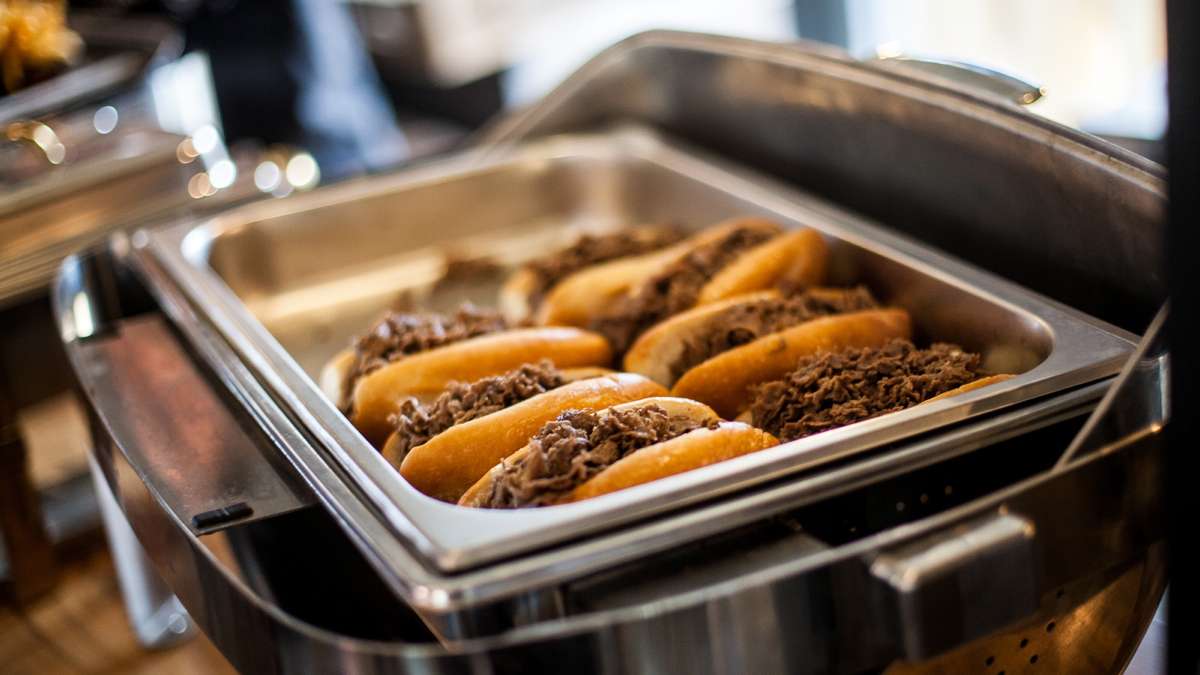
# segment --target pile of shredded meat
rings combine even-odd
[[[452,314],[392,312],[388,314],[357,340],[354,346],[354,359],[342,382],[342,409],[346,409],[355,384],[362,377],[386,365],[410,355],[471,338],[508,329],[509,325],[499,312],[479,308],[465,304]]]
[[[563,385],[565,380],[561,372],[547,359],[535,364],[526,364],[517,369],[498,376],[488,377],[469,383],[452,382],[430,405],[422,405],[413,397],[402,402],[400,409],[392,418],[399,452],[394,461],[400,462],[413,449],[454,425],[467,422],[506,408]]]
[[[716,423],[705,423],[683,416],[673,416],[659,406],[650,404],[629,409],[612,410],[602,414],[590,411],[567,411],[541,429],[531,440],[529,453],[513,463],[505,462],[500,476],[494,481],[492,492],[483,506],[493,508],[517,508],[543,506],[556,503],[580,485],[624,457],[639,449],[674,438],[701,427],[713,427]]]
[[[783,379],[762,384],[756,388],[750,408],[753,425],[771,433],[783,441],[788,441],[910,407],[935,396],[973,381],[979,377],[980,357],[951,344],[936,343],[928,349],[919,349],[907,340],[896,339],[879,348],[865,348],[817,354],[801,361],[796,369]]]

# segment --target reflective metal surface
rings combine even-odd
[[[632,119],[773,176],[1022,285],[1139,334],[1166,298],[1164,241],[1165,169],[1125,149],[1028,113],[996,97],[909,69],[872,67],[823,44],[773,44],[726,37],[659,31],[633,36],[598,55],[533,106],[497,124],[479,140],[492,147],[565,132],[581,132]]]
[[[955,83],[965,88],[993,93],[1001,99],[1019,105],[1027,105],[1037,102],[1046,94],[1044,88],[1009,73],[971,63],[903,53],[881,53],[874,63],[884,67],[898,67],[918,70]]]
[[[182,137],[151,129],[106,138],[89,161],[63,168],[64,173],[46,181],[39,181],[0,195],[0,308],[44,291],[58,265],[67,254],[100,241],[118,227],[133,224],[164,212],[186,200],[186,183],[197,168],[181,165],[176,158],[176,148]]]
[[[627,130],[605,135],[557,138],[484,161],[469,155],[385,178],[364,180],[279,204],[260,204],[223,215],[203,225],[184,224],[147,233],[148,246],[197,308],[313,433],[330,438],[324,445],[338,466],[381,493],[374,506],[388,516],[384,526],[426,557],[426,566],[459,571],[802,470],[977,415],[1114,374],[1133,347],[1123,334],[889,233],[857,217],[710,158],[700,158],[643,132]],[[922,406],[586,502],[536,511],[498,512],[465,509],[426,498],[402,481],[319,391],[313,381],[319,366],[396,296],[427,294],[434,307],[458,302],[465,290],[438,291],[446,257],[484,251],[516,261],[570,235],[566,227],[674,220],[695,228],[741,213],[762,213],[793,227],[807,225],[830,236],[835,283],[867,283],[881,300],[909,308],[920,335],[953,341],[982,353],[989,370],[1019,373],[1014,379],[953,401]],[[493,305],[499,278],[480,282],[466,296]],[[412,574],[400,567],[393,572],[402,579]]]
[[[1170,364],[1165,327],[1169,310],[1164,306],[1151,324],[1135,352],[1084,427],[1064,453],[1059,462],[1059,466],[1066,466],[1077,457],[1090,452],[1099,451],[1119,439],[1148,430],[1156,431],[1165,426],[1170,416]]]
[[[126,312],[142,317],[150,306],[124,296],[122,312],[97,301],[103,331],[95,338],[68,340],[68,349],[96,410],[97,471],[109,486],[149,556],[191,615],[234,665],[246,672],[444,672],[499,673],[568,668],[573,672],[805,672],[856,673],[914,655],[907,647],[945,628],[942,616],[904,613],[895,602],[895,586],[871,572],[913,554],[948,532],[996,551],[1019,550],[1031,574],[1002,577],[1006,591],[1034,598],[1040,618],[1077,606],[1094,607],[1096,594],[1142,558],[1161,537],[1161,503],[1150,493],[1162,466],[1159,435],[1138,438],[1110,452],[1090,455],[1061,472],[1047,471],[936,514],[825,546],[802,526],[767,547],[743,547],[741,563],[727,555],[707,559],[696,550],[685,556],[688,566],[664,559],[672,584],[664,588],[644,562],[622,574],[620,566],[563,588],[562,601],[575,609],[566,618],[527,625],[490,638],[457,641],[447,649],[431,643],[355,638],[298,620],[261,593],[253,570],[222,554],[216,540],[198,538],[161,497],[161,471],[143,471],[129,461],[169,450],[119,430],[119,408],[97,395],[105,377],[82,348],[89,340],[113,340],[123,333]],[[1097,631],[1118,643],[1124,634],[1136,645],[1138,611],[1125,591],[1118,606],[1135,610],[1111,617],[1092,612],[1083,624],[1062,623],[1083,638]],[[95,273],[71,260],[59,288],[58,303],[65,326],[77,323],[67,300],[83,289],[77,284]],[[1033,522],[1037,546],[1009,550],[1003,543],[1024,531],[994,524]],[[1162,581],[1133,578],[1139,600],[1158,595]],[[936,576],[919,576],[905,591],[925,595],[937,591]],[[1115,507],[1077,513],[1062,505],[1110,500],[1121,494]],[[1092,664],[1117,664],[1133,646],[1092,655]],[[984,569],[999,556],[959,557],[963,569]],[[307,564],[309,584],[330,584],[329,569]],[[820,530],[813,514],[801,509],[788,518]],[[957,471],[961,490],[978,478]],[[990,456],[1014,462],[1014,448]],[[357,602],[343,583],[345,601]],[[1017,447],[1031,448],[1026,435]],[[980,449],[962,458],[981,458]]]
[[[61,112],[71,106],[93,101],[131,84],[157,62],[178,57],[182,49],[182,39],[170,24],[159,20],[108,16],[73,10],[68,17],[70,28],[77,32],[84,42],[84,52],[78,64],[47,80],[24,88],[6,96],[0,96],[0,123],[36,118],[52,112]]]

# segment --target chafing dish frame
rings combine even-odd
[[[459,643],[450,653],[438,647],[373,643],[336,636],[294,620],[231,576],[163,499],[156,486],[163,477],[145,474],[128,456],[128,439],[110,436],[97,440],[105,480],[121,497],[120,505],[159,568],[214,641],[237,666],[254,670],[307,670],[325,664],[389,672],[411,668],[489,673],[561,659],[607,672],[692,664],[698,671],[727,669],[739,661],[727,660],[739,644],[738,606],[761,619],[801,621],[800,615],[762,614],[772,591],[762,587],[687,608],[670,603],[529,626],[498,637]],[[673,33],[652,33],[634,37],[598,57],[517,122],[521,134],[582,128],[613,114],[647,118],[669,127],[673,119],[663,115],[677,92],[653,90],[644,79],[659,66],[696,55],[716,63],[769,64],[794,75],[839,63],[836,76],[873,80],[895,97],[917,97],[932,92],[955,113],[984,119],[988,131],[1029,133],[1031,143],[1049,142],[1066,169],[1096,159],[1107,166],[1101,173],[1124,205],[1094,222],[1101,245],[1131,233],[1113,214],[1136,213],[1128,225],[1156,230],[1163,192],[1157,170],[1105,143],[984,104],[966,93],[890,75],[878,76],[814,50],[731,39]],[[921,520],[842,547],[813,568],[798,560],[825,595],[833,578],[866,580],[859,566],[869,563],[877,547],[959,527],[971,532],[969,516],[1017,512],[1038,526],[1031,564],[1038,570],[1035,594],[1129,560],[1142,559],[1147,569],[1161,571],[1161,500],[1146,491],[1161,473],[1161,433],[1139,436],[936,517]],[[832,662],[829,644],[798,640],[796,632],[770,633],[764,623],[753,635],[756,650],[737,654],[759,664],[785,662],[813,672],[836,672],[870,660],[877,667],[895,652],[895,643],[877,643],[877,632],[856,633],[852,661]],[[1123,264],[1106,259],[1100,267],[1106,290],[1155,265],[1156,254],[1147,257],[1129,256]],[[1146,594],[1126,641],[1151,617],[1163,584],[1161,575],[1145,582]],[[860,611],[876,607],[874,590],[837,617],[861,628],[874,626],[853,621]],[[79,289],[69,274],[60,279],[58,306],[62,312]],[[683,631],[709,638],[676,651],[667,637]],[[887,612],[864,618],[886,622],[882,629],[907,632],[922,628],[888,620]],[[1101,511],[1062,509],[1063,500],[1071,504],[1103,502],[1112,506]],[[1149,315],[1146,301],[1119,318],[1124,326],[1139,327],[1128,317]],[[1142,298],[1157,296],[1160,280],[1152,279],[1138,289]],[[162,298],[172,316],[189,309],[169,294]],[[86,362],[75,362],[85,383],[99,376]],[[815,619],[839,639],[848,626]],[[1070,195],[1094,188],[1093,176],[1070,187]],[[1130,486],[1120,505],[1110,504],[1116,486]],[[96,402],[99,420],[122,415]],[[314,453],[298,470],[325,464]],[[1119,319],[1100,304],[1092,303],[1098,315]],[[1092,401],[1105,384],[1099,382],[1083,400]],[[830,609],[799,604],[794,611]],[[762,149],[743,134],[735,140]],[[1069,256],[1057,243],[1046,250]],[[1045,170],[1047,156],[1037,157],[1038,169]],[[614,98],[614,84],[629,96]],[[684,612],[669,619],[673,607]]]
[[[466,603],[473,577],[462,572],[640,519],[661,514],[918,434],[1115,374],[1133,348],[1128,334],[925,248],[856,217],[753,174],[680,149],[644,131],[625,129],[608,134],[550,139],[481,160],[474,152],[395,175],[335,187],[283,202],[254,204],[201,223],[186,222],[149,231],[135,238],[135,247],[150,253],[172,283],[177,283],[196,313],[212,325],[264,384],[270,396],[325,448],[338,470],[352,475],[383,520],[383,527],[366,536],[375,541],[394,534],[424,560],[419,572],[410,559],[385,556],[398,589],[414,606],[444,609]],[[1038,366],[1006,382],[948,401],[889,415],[597,499],[566,506],[518,512],[498,512],[460,508],[425,497],[406,484],[321,393],[312,380],[205,263],[213,240],[225,232],[245,232],[256,224],[338,204],[366,200],[462,175],[475,175],[508,167],[586,160],[650,162],[729,197],[733,211],[752,204],[791,227],[803,223],[851,245],[918,271],[1011,313],[1007,317],[1045,327],[1054,343]],[[510,595],[550,579],[551,572],[591,566],[583,555],[573,563],[564,551],[587,549],[587,545],[560,550],[553,563],[496,581],[491,592]],[[722,523],[742,522],[746,514],[726,513]]]

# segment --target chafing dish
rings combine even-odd
[[[144,246],[187,298],[309,432],[322,438],[338,468],[370,484],[381,519],[370,539],[399,538],[398,549],[418,552],[415,560],[388,553],[385,576],[412,605],[433,613],[507,596],[597,567],[587,552],[559,553],[524,571],[521,579],[509,572],[484,585],[476,575],[426,575],[426,569],[458,573],[771,480],[1115,374],[1133,350],[1129,335],[888,233],[884,229],[771,181],[683,150],[642,130],[620,130],[602,135],[553,137],[481,159],[468,154],[390,177],[225,213],[205,223],[187,222],[146,232]],[[809,226],[829,236],[836,284],[866,283],[882,302],[908,308],[921,335],[956,342],[981,353],[989,371],[1018,373],[1016,378],[954,401],[915,408],[580,504],[521,512],[463,509],[424,497],[407,485],[314,385],[321,366],[396,297],[428,295],[427,305],[448,309],[463,298],[494,305],[499,279],[458,288],[441,274],[456,256],[519,258],[566,240],[573,228],[673,221],[695,228],[744,213],[766,214],[790,227]],[[710,534],[708,526],[694,532],[681,526],[672,538],[655,537],[627,550],[632,555]],[[713,525],[724,528],[766,515],[733,510]],[[414,589],[449,599],[427,602]],[[610,553],[602,564],[618,562]]]
[[[235,665],[250,670],[452,670],[488,672],[557,667],[602,673],[630,670],[858,672],[902,659],[967,658],[1013,632],[1037,632],[1044,667],[1065,666],[1077,649],[1118,668],[1162,593],[1160,503],[1151,492],[1160,471],[1160,419],[1054,464],[1132,350],[1134,335],[1163,297],[1154,270],[1163,183],[1153,168],[1099,141],[1060,128],[990,99],[814,50],[684,34],[649,34],[607,51],[525,115],[495,128],[486,149],[401,173],[360,180],[283,203],[253,205],[208,221],[186,219],[141,232],[64,266],[56,292],[62,337],[95,411],[97,483],[113,498],[107,515],[112,531],[134,531],[172,590]],[[487,254],[512,262],[573,226],[605,227],[634,218],[673,217],[693,226],[745,211],[815,227],[831,237],[844,279],[865,279],[889,300],[910,306],[923,330],[1006,359],[1022,374],[1007,384],[943,406],[897,415],[583,504],[524,513],[472,512],[413,494],[317,392],[309,374],[402,289],[448,303],[483,289],[442,282],[448,257]],[[1089,267],[1097,289],[1125,288],[1125,305],[1078,293],[1074,269]],[[1024,247],[1021,261],[971,256],[979,241]],[[1087,229],[1088,244],[1047,235],[1033,240],[1040,224]],[[1126,238],[1133,230],[1143,257],[1090,248]],[[939,139],[918,134],[935,113],[956,121]],[[178,611],[161,595],[140,602],[143,618]],[[929,240],[997,270],[997,276],[929,248]],[[1014,206],[1011,188],[1057,180]],[[1032,163],[1013,153],[1019,141],[1044,151]],[[1087,634],[1087,620],[1107,622],[1112,632]],[[1022,289],[1011,278],[1100,318]],[[953,191],[975,179],[974,203]],[[661,130],[610,128],[631,119]],[[836,200],[837,174],[855,198]],[[1060,280],[1040,263],[1048,253],[1056,258]],[[1011,656],[981,653],[977,669]],[[687,137],[699,150],[665,140],[661,133]],[[126,548],[125,569],[147,564]],[[948,222],[962,240],[945,243]],[[1007,220],[1025,209],[1043,216]]]

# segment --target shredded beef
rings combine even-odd
[[[499,313],[465,304],[452,315],[429,313],[413,313],[391,312],[357,340],[354,346],[354,360],[345,377],[342,388],[343,408],[347,405],[354,386],[358,379],[390,363],[410,355],[482,335],[504,330],[510,326]]]
[[[746,250],[767,241],[779,233],[777,229],[758,226],[737,227],[718,240],[698,247],[647,280],[642,286],[620,300],[600,315],[593,323],[592,328],[606,337],[617,354],[625,353],[637,337],[655,323],[694,306],[702,288],[715,274]]]
[[[517,369],[498,376],[486,377],[471,383],[452,382],[430,405],[423,406],[414,397],[403,401],[399,411],[391,418],[399,444],[398,461],[402,461],[409,451],[456,424],[464,423],[504,409],[565,384],[564,375],[548,360],[543,360],[536,364],[526,364]]]
[[[684,416],[673,416],[661,407],[652,404],[637,408],[612,411],[602,415],[592,411],[567,411],[541,429],[531,440],[529,453],[519,461],[503,464],[503,474],[493,483],[493,489],[485,506],[492,508],[522,508],[554,504],[577,487],[620,459],[639,449],[671,439],[698,428],[716,425],[701,423]]]
[[[716,355],[755,340],[762,336],[792,327],[815,318],[836,314],[877,308],[878,304],[867,288],[861,286],[851,289],[812,289],[791,297],[763,300],[734,306],[714,316],[697,337],[685,342],[679,359],[671,365],[671,376],[676,379],[691,368]]]
[[[553,286],[567,276],[588,266],[624,257],[651,252],[679,242],[685,235],[682,229],[674,226],[643,226],[600,235],[585,235],[568,248],[527,264],[527,269],[533,272],[535,284],[530,300],[532,306],[537,306]]]
[[[783,379],[763,384],[756,388],[751,405],[752,423],[785,442],[906,408],[977,379],[979,374],[980,357],[951,344],[937,343],[928,349],[918,349],[906,340],[896,339],[879,348],[854,349],[818,354],[801,361],[796,370]]]

